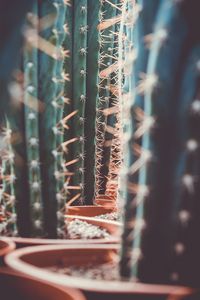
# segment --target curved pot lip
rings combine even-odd
[[[34,278],[30,275],[29,274],[21,273],[15,270],[8,267],[2,267],[0,270],[0,275],[10,276],[13,277],[17,277],[23,280],[28,280],[37,281],[41,283],[47,285],[45,286],[50,286],[62,292],[67,296],[68,293],[74,300],[86,300],[86,299],[82,293],[78,290],[70,287],[65,288],[67,287],[59,286],[57,285],[39,278]]]
[[[100,226],[101,226],[102,223],[107,224],[109,224],[117,227],[122,228],[122,223],[117,221],[103,219],[99,219],[94,217],[83,216],[75,215],[66,215],[66,219],[80,219],[80,220],[93,222]]]
[[[118,243],[119,241],[119,239],[112,237],[109,239],[76,239],[78,240],[72,239],[51,239],[33,238],[13,237],[12,238],[13,242],[17,244],[21,244],[22,245],[31,247],[32,246],[37,246],[42,245],[40,246],[57,245],[63,245],[67,246],[70,245],[74,245],[91,244],[103,244]]]
[[[108,209],[101,205],[98,205],[94,204],[96,205],[92,205],[78,206],[67,206],[67,209],[78,210],[91,210],[95,208],[95,209],[99,210],[103,209],[101,210],[110,210],[112,209]]]
[[[196,291],[192,288],[181,286],[177,286],[150,284],[139,283],[135,282],[113,281],[107,281],[104,285],[105,281],[88,279],[60,274],[56,274],[47,270],[40,268],[25,262],[20,259],[25,255],[42,252],[47,252],[47,257],[49,252],[53,251],[70,250],[80,250],[87,249],[96,250],[94,249],[103,250],[119,250],[119,245],[110,245],[74,245],[62,246],[64,245],[56,246],[38,246],[19,249],[9,254],[5,258],[6,264],[13,269],[20,272],[24,274],[28,274],[32,277],[38,279],[42,278],[45,281],[62,286],[66,287],[70,287],[80,289],[86,291],[102,293],[134,294],[138,294],[149,295],[147,294],[162,295],[185,296],[190,295]]]
[[[15,242],[10,238],[4,237],[0,237],[0,241],[1,241],[6,244],[5,245],[3,248],[0,248],[0,257],[2,257],[8,253],[9,253],[15,249],[16,247]]]

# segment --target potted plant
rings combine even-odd
[[[66,245],[75,244],[79,245],[85,244],[114,243],[118,243],[120,235],[121,229],[121,224],[117,222],[106,220],[99,219],[88,217],[72,215],[66,215],[66,226],[68,229],[68,237],[64,239],[53,239],[16,237],[11,239],[17,244],[17,248],[28,246],[37,245],[57,245],[55,244]]]

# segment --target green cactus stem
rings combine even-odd
[[[40,236],[44,235],[43,228],[42,202],[41,183],[40,165],[39,144],[39,126],[38,122],[39,116],[38,85],[37,74],[38,76],[38,49],[34,47],[29,43],[27,42],[25,46],[24,53],[24,106],[25,128],[25,135],[27,154],[27,160],[29,176],[30,206],[30,212],[32,224],[32,236]],[[33,34],[38,35],[38,29],[37,4],[34,4],[32,13],[28,13],[29,20],[27,26],[29,26],[29,30],[33,30]],[[37,23],[33,26],[29,21],[35,19]]]
[[[96,126],[96,155],[95,168],[96,172],[95,181],[95,195],[104,194],[106,186],[106,180],[108,173],[108,167],[110,156],[110,149],[112,142],[112,136],[107,132],[106,134],[106,126],[108,121],[105,112],[105,110],[112,106],[112,93],[110,93],[111,87],[111,75],[115,69],[113,65],[112,66],[115,49],[114,49],[117,45],[117,41],[113,34],[115,27],[116,21],[117,23],[120,17],[116,17],[116,12],[119,1],[112,2],[113,5],[109,4],[111,3],[106,1],[101,3],[100,10],[100,22],[99,26],[100,34],[99,33],[100,41],[99,68],[99,82],[98,86],[99,90],[99,98],[97,103]],[[105,141],[107,137],[108,141]]]
[[[66,194],[64,186],[65,180],[65,171],[66,171],[64,158],[63,151],[59,151],[57,159],[55,161],[55,169],[54,174],[56,178],[57,182],[56,188],[57,188],[56,198],[57,200],[57,216],[58,222],[57,227],[58,237],[64,237],[63,233],[65,224],[64,223],[65,205],[66,201],[65,200]],[[57,82],[56,100],[57,104],[56,127],[54,128],[54,132],[56,140],[57,149],[59,149],[64,142],[64,129],[63,125],[64,99],[64,84],[66,79],[65,75],[63,71],[63,58],[57,61],[55,82]],[[65,9],[66,7],[62,0],[58,4],[58,15],[56,27],[56,33],[58,37],[57,44],[57,48],[61,54],[63,50],[62,45],[65,36],[65,31],[63,25],[65,22]],[[66,55],[64,51],[63,56]]]
[[[74,156],[77,160],[77,162],[74,166],[73,170],[74,174],[72,181],[76,193],[81,194],[79,199],[80,203],[84,203],[84,187],[85,181],[84,176],[85,172],[84,168],[85,150],[85,132],[84,128],[85,116],[85,104],[87,100],[86,91],[87,65],[87,33],[88,35],[87,15],[88,5],[86,0],[78,1],[74,1],[74,15],[73,32],[74,36],[73,49],[73,101],[72,103],[73,107],[73,111],[77,111],[77,113],[73,119],[73,129],[74,135],[77,139],[75,143],[72,145]]]

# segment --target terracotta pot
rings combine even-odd
[[[114,211],[118,210],[117,209],[116,203],[111,200],[103,199],[96,199],[95,202],[96,205],[103,206],[104,208],[111,209]]]
[[[183,299],[186,296],[196,292],[188,287],[157,285],[134,283],[121,281],[110,281],[94,280],[83,277],[76,277],[54,273],[44,269],[56,265],[63,261],[67,266],[76,264],[84,265],[89,263],[98,264],[109,262],[116,260],[119,248],[115,245],[91,245],[76,246],[70,245],[68,246],[43,246],[24,248],[15,251],[6,256],[6,263],[12,268],[25,274],[28,274],[35,278],[43,279],[48,282],[56,284],[60,286],[69,286],[81,289],[87,296],[88,300],[96,299],[106,300],[110,299],[121,300],[148,300],[159,300],[163,299],[172,300],[178,300]]]
[[[119,230],[121,226],[119,222],[104,220],[87,217],[75,216],[68,216],[67,214],[66,218],[66,222],[68,222],[76,218],[86,221],[91,224],[99,226],[106,229],[112,235],[111,239],[67,239],[63,240],[59,239],[49,239],[33,238],[29,238],[13,237],[12,239],[16,244],[17,248],[26,247],[26,246],[47,245],[63,245],[78,244],[76,245],[83,244],[89,244],[110,243],[118,243],[119,241]]]
[[[67,209],[67,215],[74,215],[81,216],[92,217],[104,214],[111,213],[113,212],[113,208],[107,208],[102,206],[98,206],[93,205],[89,206],[68,206]]]
[[[74,289],[61,287],[34,279],[29,276],[20,274],[8,268],[0,268],[0,294],[5,296],[0,299],[11,300],[53,300],[85,300],[85,299],[82,293]]]
[[[0,239],[0,265],[3,264],[3,260],[4,256],[15,249],[15,244],[11,239],[2,237]]]

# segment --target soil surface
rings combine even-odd
[[[109,213],[96,216],[95,218],[100,219],[108,220],[113,221],[120,221],[120,214],[116,212],[112,212],[114,213]]]
[[[98,265],[87,264],[83,266],[77,265],[67,266],[61,265],[53,266],[48,268],[49,271],[70,276],[78,277],[96,280],[115,281],[119,281],[120,279],[118,265],[117,263],[106,263],[104,264],[96,264]]]

